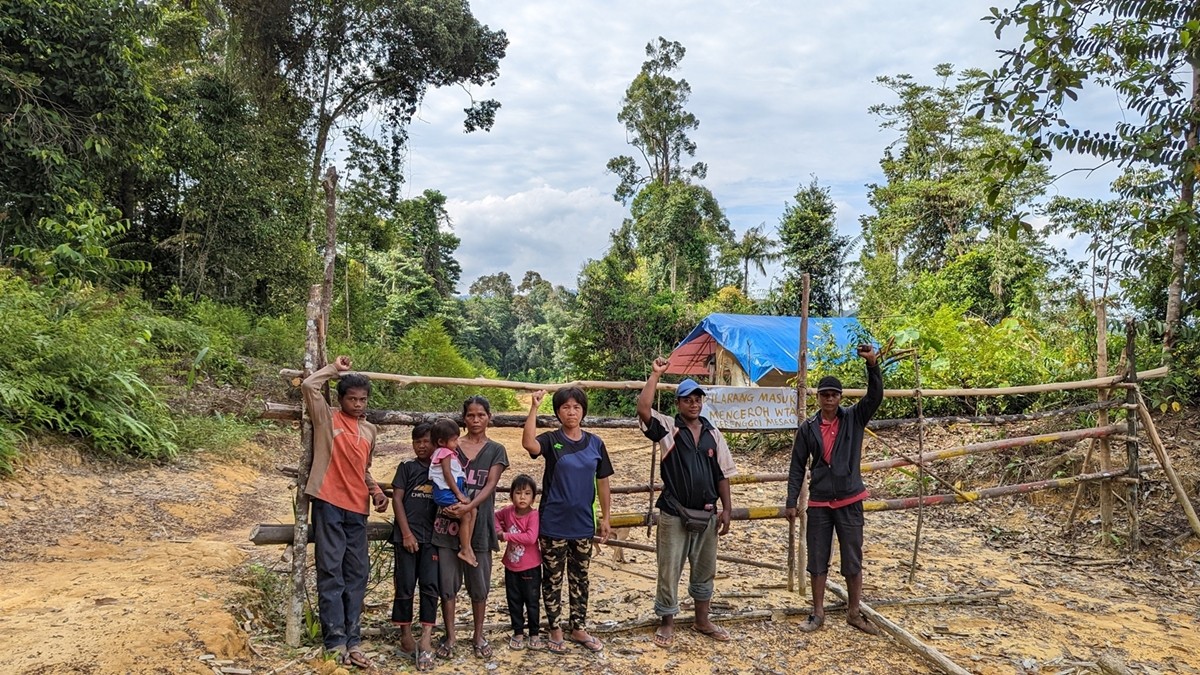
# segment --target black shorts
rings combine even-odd
[[[807,511],[808,520],[806,534],[808,553],[807,571],[812,575],[827,575],[831,556],[833,534],[837,534],[841,559],[841,572],[843,576],[850,577],[860,574],[862,569],[863,523],[863,505],[861,501],[836,509],[825,507],[810,507]]]

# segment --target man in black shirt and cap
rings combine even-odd
[[[674,618],[679,611],[678,586],[685,560],[690,565],[688,593],[695,603],[695,620],[691,629],[715,640],[727,641],[731,638],[727,631],[711,622],[709,616],[716,569],[717,537],[729,532],[731,502],[729,480],[737,471],[722,433],[700,414],[705,393],[694,380],[686,379],[676,389],[677,414],[673,419],[653,410],[652,404],[659,379],[669,366],[668,360],[659,357],[654,361],[651,374],[638,399],[637,410],[642,430],[647,438],[660,443],[663,490],[655,504],[659,510],[656,544],[658,575],[654,610],[661,623],[654,636],[654,644],[667,649],[673,644],[675,627]],[[720,499],[722,509],[717,513],[715,502]]]

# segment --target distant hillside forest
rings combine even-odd
[[[1193,3],[1020,0],[991,19],[1019,46],[974,69],[932,64],[929,73],[879,75],[878,102],[866,111],[898,139],[880,152],[880,182],[863,187],[870,205],[857,238],[839,234],[830,189],[816,177],[802,178],[774,224],[731,223],[707,180],[702,150],[688,136],[700,122],[687,107],[692,88],[678,74],[686,46],[660,37],[646,45],[646,60],[611,113],[626,128],[630,153],[608,161],[614,196],[628,211],[570,288],[550,283],[536,270],[464,280],[455,254],[460,243],[441,191],[401,200],[407,127],[429,88],[461,85],[479,91],[500,77],[508,40],[503,30],[481,24],[462,0],[381,3],[356,0],[10,0],[0,12],[0,473],[10,472],[20,449],[40,434],[74,435],[99,453],[165,459],[247,419],[219,419],[177,404],[199,386],[251,387],[257,376],[301,364],[307,289],[322,278],[325,232],[323,177],[333,136],[347,148],[340,163],[329,352],[350,354],[359,370],[541,381],[644,378],[653,356],[667,353],[709,312],[799,315],[801,276],[810,274],[812,316],[857,315],[870,338],[920,350],[922,387],[986,387],[1094,377],[1100,315],[1106,328],[1109,371],[1119,369],[1128,317],[1137,320],[1139,369],[1169,364],[1173,375],[1146,387],[1163,409],[1200,400],[1195,182],[1200,96],[1192,85],[1200,59],[1200,11]],[[1124,169],[1106,200],[1061,195],[1049,167],[1055,153],[1077,153]],[[1063,104],[1087,90],[1118,97],[1131,116],[1104,128],[1081,128]],[[378,387],[374,406],[451,411],[467,390]],[[464,131],[482,133],[503,122],[502,102],[464,96]],[[811,372],[861,380],[860,366],[817,343]],[[597,391],[592,410],[620,414],[633,410],[629,395]],[[987,404],[1005,412],[1060,404],[1061,400],[1013,397]],[[1087,242],[1086,256],[1074,260],[1048,242],[1071,233]],[[749,297],[750,280],[778,268],[764,297]],[[914,386],[910,361],[888,374],[891,386]],[[491,391],[499,408],[516,406],[511,393]],[[911,402],[896,402],[890,414],[909,414]],[[946,413],[968,402],[937,401]]]

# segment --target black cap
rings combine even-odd
[[[825,391],[836,391],[840,393],[842,392],[842,385],[839,379],[833,376],[825,376],[820,379],[817,388],[818,393]]]

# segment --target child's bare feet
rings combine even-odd
[[[457,557],[473,567],[478,567],[478,561],[472,550],[468,549],[466,550],[460,550],[457,555]]]

